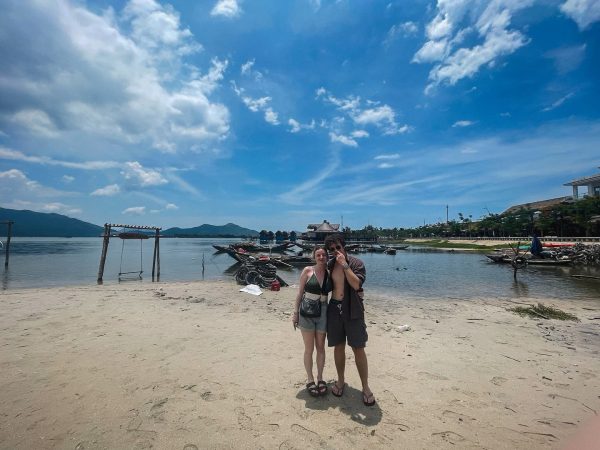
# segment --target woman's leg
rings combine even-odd
[[[304,343],[304,365],[306,370],[308,382],[314,381],[313,370],[313,351],[315,344],[315,333],[312,331],[307,331],[301,330],[302,335]]]
[[[316,354],[317,370],[317,380],[319,381],[323,380],[323,373],[325,362],[325,343],[326,333],[322,332],[315,332],[314,337],[315,335],[315,345],[317,356]]]

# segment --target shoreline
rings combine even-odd
[[[424,303],[400,297],[392,307],[366,303],[369,346],[370,381],[378,402],[374,408],[362,406],[358,376],[349,349],[346,374],[348,386],[343,397],[312,398],[305,393],[301,335],[292,328],[289,315],[296,290],[267,291],[257,297],[241,292],[234,282],[221,280],[17,289],[2,291],[3,312],[0,318],[0,363],[3,369],[0,440],[6,448],[207,448],[361,448],[384,447],[429,448],[556,448],[584,422],[600,410],[599,343],[600,301],[551,300],[547,302],[579,317],[581,322],[531,320],[505,310],[521,303],[482,299],[465,302],[432,299]],[[331,383],[335,378],[332,349],[327,349],[325,379]],[[412,331],[398,332],[397,327],[409,323]]]

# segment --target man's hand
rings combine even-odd
[[[336,251],[336,255],[335,256],[336,262],[342,266],[344,266],[347,264],[346,261],[345,255],[340,251]]]

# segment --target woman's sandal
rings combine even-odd
[[[319,380],[317,384],[318,390],[320,396],[324,396],[327,394],[327,390],[328,390],[326,382],[323,380]]]
[[[309,394],[314,397],[318,397],[319,395],[319,389],[315,383],[316,382],[312,381],[306,384],[306,388]]]

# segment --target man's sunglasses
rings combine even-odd
[[[330,247],[329,250],[333,252],[333,251],[337,250],[341,250],[342,248],[342,246],[341,245],[337,245],[334,247]]]

